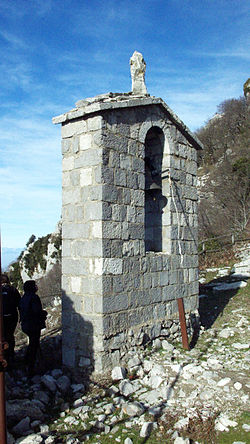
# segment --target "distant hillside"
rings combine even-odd
[[[226,100],[219,105],[217,114],[206,123],[196,134],[204,146],[204,150],[199,159],[198,180],[200,201],[199,206],[199,235],[201,239],[217,236],[223,236],[229,233],[249,237],[250,225],[249,219],[250,215],[250,167],[249,144],[250,137],[249,106],[247,96],[236,99]]]
[[[22,250],[21,248],[12,248],[2,247],[1,256],[1,260],[2,270],[5,271],[12,262],[16,261]]]

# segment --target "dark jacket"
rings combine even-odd
[[[8,317],[10,316],[17,320],[18,320],[18,310],[21,297],[17,289],[14,287],[8,284],[4,284],[2,285],[3,309],[3,315],[4,317]]]
[[[20,315],[22,330],[27,334],[38,333],[41,329],[42,309],[42,305],[39,297],[36,293],[32,292],[25,292],[20,302]]]

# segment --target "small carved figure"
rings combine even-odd
[[[135,51],[130,59],[130,67],[132,82],[132,92],[133,94],[137,94],[146,95],[147,93],[147,89],[145,83],[145,76],[146,64],[141,53]]]

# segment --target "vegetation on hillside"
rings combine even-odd
[[[35,270],[38,266],[38,264],[40,265],[41,269],[45,271],[47,262],[46,259],[47,252],[49,239],[50,235],[46,235],[46,236],[41,237],[37,240],[29,247],[28,251],[23,257],[24,264],[28,274],[30,278],[31,278]]]
[[[59,294],[58,289],[58,284],[60,287],[60,277],[61,257],[61,232],[55,233],[44,236],[37,239],[34,235],[30,237],[26,245],[26,250],[22,251],[16,262],[12,263],[9,269],[9,276],[12,283],[21,291],[23,285],[22,278],[22,270],[24,270],[31,280],[33,279],[33,273],[41,271],[45,274],[38,280],[41,281],[41,292],[46,294],[47,297],[51,290],[53,280],[52,276],[56,277],[55,286],[52,290],[53,295]],[[54,266],[46,276],[46,270],[48,258],[48,244],[54,244],[54,250],[51,256],[55,263]]]
[[[199,229],[200,239],[223,236],[229,233],[239,234],[240,236],[248,234],[249,229],[250,205],[250,169],[249,146],[250,129],[249,122],[249,106],[246,98],[241,97],[238,99],[232,99],[222,102],[218,107],[218,114],[208,121],[205,126],[198,130],[196,134],[204,146],[204,150],[199,159],[199,175],[202,183],[200,189],[199,220]]]

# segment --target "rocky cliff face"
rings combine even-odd
[[[9,267],[9,271],[11,280],[18,288],[22,288],[22,283],[29,279],[33,279],[37,281],[44,279],[56,268],[60,267],[61,263],[61,222],[59,222],[56,227],[55,231],[52,233],[37,239],[33,234],[27,244],[27,248],[23,251],[21,253],[16,262],[15,262]]]

